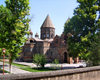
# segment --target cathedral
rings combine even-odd
[[[36,54],[42,54],[46,55],[46,58],[48,62],[51,62],[55,60],[56,59],[60,60],[58,61],[60,62],[64,62],[66,63],[68,59],[67,45],[64,39],[64,35],[62,32],[61,36],[55,35],[55,27],[52,22],[49,16],[48,14],[42,25],[40,29],[40,38],[37,32],[35,35],[35,37],[33,37],[33,32],[30,30],[29,29],[30,34],[28,35],[27,40],[23,47],[22,48],[22,53],[20,53],[21,57],[20,55],[20,60],[25,61],[33,61],[33,55]]]

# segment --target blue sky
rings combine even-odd
[[[74,10],[77,6],[77,1],[75,0],[30,0],[30,8],[31,6],[30,13],[30,18],[32,19],[30,23],[30,28],[32,29],[34,36],[36,32],[40,34],[40,28],[48,13],[52,21],[55,26],[55,30],[56,34],[60,35],[63,31],[64,27],[64,24],[68,18],[69,17],[71,18],[73,16],[73,12]],[[0,5],[3,4],[4,6],[4,1],[6,0],[0,0]]]

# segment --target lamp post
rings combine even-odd
[[[5,56],[6,49],[4,48],[2,49],[3,55],[3,76],[4,74],[4,68]]]

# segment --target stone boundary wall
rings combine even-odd
[[[0,75],[0,80],[100,80],[100,66],[94,66],[96,67],[92,67],[80,68],[74,69],[60,70],[56,71],[42,72],[38,72],[28,73],[24,74],[26,73],[20,74],[12,74]]]

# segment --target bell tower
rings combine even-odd
[[[41,39],[44,39],[42,40],[47,39],[53,39],[55,35],[55,30],[54,25],[53,25],[51,20],[48,14],[47,16],[41,27]]]

